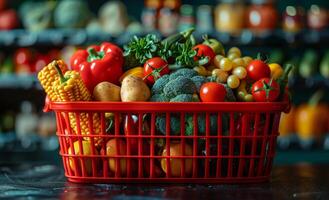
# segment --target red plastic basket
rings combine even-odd
[[[47,109],[55,111],[57,123],[57,133],[60,144],[60,154],[62,158],[66,177],[69,181],[83,183],[124,183],[139,182],[148,183],[152,182],[163,183],[232,183],[261,182],[269,179],[276,146],[276,141],[281,112],[287,109],[288,103],[277,102],[273,103],[247,103],[243,102],[199,103],[169,103],[135,102],[128,103],[118,102],[50,102]],[[101,133],[84,135],[81,134],[80,119],[81,113],[87,113],[89,130],[92,131],[93,124],[92,117],[96,112],[101,122]],[[122,119],[128,117],[138,118],[138,123],[134,125],[128,124],[129,131],[123,127]],[[165,123],[165,133],[160,133],[157,121],[161,116]],[[107,130],[108,122],[106,113],[112,113],[113,129]],[[179,133],[173,133],[173,118],[179,119]],[[76,120],[77,131],[73,131],[69,118],[72,113]],[[108,154],[107,141],[115,141],[113,152]],[[187,121],[191,123],[192,133],[186,135],[188,128]],[[161,144],[168,150],[164,153],[159,153]],[[144,121],[149,125],[149,131],[144,130]],[[176,150],[169,147],[176,144]],[[161,165],[166,166],[163,172]],[[198,128],[202,124],[205,128]]]

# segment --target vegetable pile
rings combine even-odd
[[[38,73],[38,77],[50,101],[60,101],[64,102],[77,101],[133,102],[235,102],[265,102],[288,101],[289,95],[286,86],[292,66],[288,65],[284,69],[277,63],[268,64],[265,56],[260,55],[255,59],[248,56],[243,56],[239,48],[233,47],[226,52],[223,46],[218,40],[204,36],[202,43],[197,44],[192,34],[195,29],[190,29],[161,40],[155,35],[150,34],[143,37],[134,37],[122,50],[117,46],[108,42],[104,42],[99,46],[94,45],[76,52],[72,57],[70,63],[70,69],[62,60],[56,60],[48,64]],[[220,119],[214,114],[209,115],[210,128],[205,127],[206,115],[201,113],[197,117],[197,128],[193,122],[193,115],[186,113],[185,118],[181,118],[179,113],[170,113],[170,135],[180,135],[183,127],[185,135],[193,135],[194,130],[197,130],[199,135],[205,135],[207,129],[213,134],[217,134],[217,130],[220,120],[223,134],[228,132],[229,117],[223,114]],[[119,122],[125,136],[137,135],[141,128],[142,134],[150,135],[150,115],[120,114],[119,120],[113,113],[105,113],[107,134],[113,134],[114,122]],[[139,141],[136,137],[116,138],[105,141],[101,138],[95,138],[98,152],[110,156],[117,155],[137,154]],[[91,118],[87,113],[69,113],[69,124],[73,134],[89,135],[90,131],[88,122],[92,117],[93,123],[93,134],[100,133],[101,122],[99,113],[94,113]],[[192,155],[192,147],[187,140],[182,150],[179,141],[170,141],[170,156]],[[157,114],[155,121],[156,135],[167,135],[166,114]],[[109,169],[114,172],[126,173],[126,159],[120,159],[120,169],[115,167],[116,159],[112,158],[109,161]],[[171,159],[171,176],[180,176],[182,163],[180,159]],[[156,152],[160,155],[166,156],[168,150],[164,140],[156,137]],[[167,163],[165,157],[156,164],[157,175],[160,176],[167,172]],[[84,156],[92,154],[89,137],[85,137],[82,144]],[[150,155],[150,148],[147,140],[142,140],[143,155]],[[192,159],[185,159],[185,173],[190,175],[192,168]],[[87,172],[91,173],[91,160],[85,159]],[[198,141],[199,149],[203,149],[205,139],[200,137]],[[73,146],[75,154],[80,154],[78,140]],[[73,171],[77,168],[72,160],[69,160],[69,165]],[[77,126],[76,115],[80,115],[80,130]],[[236,132],[241,132],[241,124],[237,124]],[[106,143],[106,150],[100,144]],[[126,151],[129,144],[131,153]],[[248,129],[248,134],[254,132]],[[69,154],[73,152],[70,147]],[[254,119],[254,115],[249,118]],[[117,143],[120,147],[116,148]]]

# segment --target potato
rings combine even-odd
[[[121,89],[121,100],[124,102],[143,101],[147,101],[150,97],[151,93],[149,88],[142,78],[133,76],[130,75],[130,76],[125,77],[122,82]]]
[[[112,83],[104,81],[96,85],[95,89],[94,87],[93,95],[95,99],[95,100],[102,101],[121,101],[120,93],[121,89],[120,87]]]

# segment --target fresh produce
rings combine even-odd
[[[54,12],[54,25],[59,28],[82,28],[86,26],[91,17],[91,14],[88,8],[88,5],[86,1],[67,0],[63,0],[58,3]]]
[[[97,84],[93,92],[94,99],[100,101],[121,101],[120,93],[121,89],[120,87],[112,83],[108,82],[102,82],[98,84]]]
[[[317,70],[318,60],[318,54],[313,50],[307,50],[304,55],[300,63],[299,69],[299,73],[302,78],[309,78],[313,75],[314,75]]]
[[[125,77],[122,82],[121,89],[121,99],[123,102],[140,101],[146,101],[150,98],[151,94],[149,87],[146,84],[141,78],[133,76],[130,75],[130,76]]]
[[[0,30],[9,30],[13,29],[18,28],[19,24],[19,20],[16,11],[12,9],[8,9],[10,10],[0,11]]]
[[[210,38],[210,40],[206,34],[205,36],[203,36],[204,41],[203,44],[208,46],[211,47],[211,48],[215,54],[216,55],[223,55],[224,57],[225,53],[224,48],[222,44],[218,40]]]
[[[144,75],[148,83],[153,84],[154,84],[155,81],[162,76],[169,73],[170,69],[169,71],[168,63],[166,61],[159,57],[155,57],[146,61],[144,65]]]
[[[61,68],[67,69],[63,61],[59,61],[55,60],[42,70],[38,74],[38,78],[42,86],[46,91],[51,101],[55,100],[56,101],[66,102],[79,101],[92,101],[91,95],[86,87],[83,82],[78,72],[69,70],[65,72],[65,75],[61,70]],[[75,115],[73,113],[69,113],[70,125],[75,134],[80,134],[85,135],[90,134],[88,113],[80,113],[80,124],[77,123]],[[93,133],[96,134],[100,133],[101,122],[99,116],[96,112],[92,117],[93,121]],[[80,125],[80,133],[79,130],[78,125]],[[52,85],[52,87],[48,88],[49,85]],[[54,72],[55,69],[57,73]]]
[[[253,96],[249,90],[247,88],[247,81],[245,80],[243,80],[240,85],[237,89],[237,98],[242,101],[248,102],[252,102],[253,100]]]
[[[295,133],[295,126],[296,108],[294,107],[292,107],[289,113],[282,113],[281,116],[280,120],[279,129],[280,136],[284,137],[289,135],[293,133]]]
[[[36,2],[30,1],[26,1],[22,3],[22,4],[19,8],[19,13],[21,20],[22,18],[22,23],[25,28],[31,31],[40,31],[44,30],[48,28],[51,28],[53,16],[52,13],[55,9],[56,3],[52,1],[46,1]]]
[[[122,66],[124,62],[122,50],[117,46],[108,42],[104,42],[99,46],[92,46],[85,50],[79,50],[72,55],[70,62],[72,69],[79,72],[83,80],[89,91],[93,91],[94,87],[100,82],[107,81],[115,84],[119,82],[119,79],[123,72]]]
[[[213,48],[211,48],[207,45],[203,44],[199,44],[199,45],[194,46],[192,49],[196,51],[198,53],[194,56],[194,60],[196,60],[196,61],[200,59],[201,58],[207,58],[208,60],[209,61],[205,64],[211,63],[213,59],[216,55],[212,49]]]
[[[266,78],[264,78],[259,80],[252,85],[252,95],[254,100],[258,102],[272,102],[276,101],[280,94],[280,87],[278,83],[272,79]]]
[[[228,74],[227,72],[222,69],[215,69],[212,71],[212,75],[217,83],[226,83],[229,75]]]
[[[189,144],[185,144],[185,148],[183,150],[180,143],[171,143],[170,146],[170,156],[184,156],[182,155],[188,156],[192,156],[193,152],[192,153],[192,148]],[[171,176],[175,177],[179,177],[181,175],[182,165],[181,159],[169,158],[170,168],[170,172]],[[190,158],[186,158],[185,160],[184,158],[185,165],[185,169],[183,169],[184,173],[187,175],[191,174],[192,170],[192,159]],[[161,162],[161,166],[164,172],[168,173],[167,169],[168,169],[167,163],[167,159],[162,157]],[[166,156],[168,155],[167,151],[169,151],[165,148],[162,153],[162,156]]]
[[[238,87],[239,87],[240,83],[240,78],[239,80],[238,76],[233,74],[234,75],[230,75],[227,79],[227,84],[230,88],[234,89]]]
[[[79,141],[75,141],[73,144],[73,150],[72,147],[70,147],[68,149],[68,154],[71,155],[83,155],[88,156],[98,154],[96,150],[93,152],[91,148],[92,148],[91,142],[82,140],[81,142],[81,146],[80,148],[80,143]],[[82,169],[82,165],[84,165],[84,169],[86,170],[88,176],[92,174],[92,161],[90,158],[86,158],[82,160],[73,157],[69,157],[69,163],[68,163],[71,169],[74,173],[77,173],[78,169]]]
[[[329,51],[327,51],[324,56],[320,64],[320,72],[322,76],[328,79],[329,79]]]
[[[55,91],[53,87],[54,80],[55,81],[56,81],[60,79],[60,75],[57,72],[57,70],[55,66],[56,65],[60,67],[60,71],[65,74],[68,69],[66,64],[61,60],[57,60],[59,61],[54,61],[50,63],[41,70],[39,71],[38,75],[38,79],[41,84],[41,85],[47,94],[48,98],[52,101],[60,101],[60,98]]]
[[[209,82],[202,85],[200,91],[200,97],[203,103],[204,102],[221,102],[225,100],[226,93],[226,89],[225,88],[222,84],[213,82]]]
[[[293,65],[289,64],[285,67],[282,77],[281,75],[277,81],[278,85],[279,83],[280,89],[279,100],[284,100],[284,96],[287,92],[286,93],[287,89],[288,79],[290,73],[293,69],[294,68]]]
[[[250,62],[246,69],[247,69],[248,77],[254,81],[257,81],[261,79],[262,78],[269,78],[271,73],[271,71],[269,67],[264,61],[259,58],[259,59],[254,60]]]
[[[124,140],[116,138],[112,139],[110,139],[106,144],[106,155],[109,156],[123,156],[127,155],[127,152],[126,143]],[[127,170],[127,158],[122,158],[118,159],[114,158],[110,158],[108,162],[109,163],[109,167],[112,172],[118,173],[123,175],[126,174]]]
[[[122,83],[122,80],[126,77],[130,75],[137,77],[144,78],[144,71],[143,67],[134,67],[136,68],[132,68],[128,70],[122,74],[119,80],[120,83]]]
[[[276,80],[283,74],[283,70],[282,68],[279,64],[275,63],[273,63],[269,64],[269,65],[271,72],[271,79],[272,77],[275,81]]]
[[[188,39],[194,30],[195,29],[189,29],[185,31],[177,34],[169,36],[162,41],[156,37],[158,36],[151,34],[146,35],[145,37],[139,38],[135,35],[133,38],[128,44],[124,46],[125,66],[128,69],[142,65],[149,59],[158,56],[167,61],[173,56],[173,48],[176,48],[174,44],[185,41],[186,41],[187,37]]]
[[[298,136],[303,140],[312,139],[316,139],[322,136],[325,132],[327,127],[326,127],[328,123],[328,108],[324,105],[319,103],[324,94],[324,92],[320,90],[315,93],[314,94],[310,99],[308,103],[303,105],[299,106],[296,112],[295,121],[295,125]]]

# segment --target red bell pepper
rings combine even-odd
[[[119,83],[119,79],[123,72],[122,67],[124,63],[124,59],[122,50],[117,46],[108,42],[104,42],[99,46],[93,45],[86,49],[88,50],[79,50],[75,52],[71,58],[70,63],[73,70],[79,71],[84,82],[89,91],[93,92],[94,87],[100,82],[107,81],[115,84]]]

